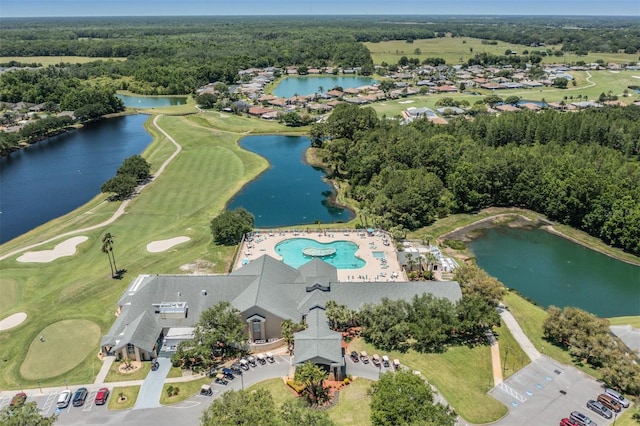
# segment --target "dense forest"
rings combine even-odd
[[[474,120],[458,119],[445,126],[435,125],[426,120],[418,120],[408,125],[377,118],[374,109],[339,104],[326,123],[316,124],[311,134],[335,177],[349,181],[349,196],[360,202],[383,228],[417,229],[451,213],[472,212],[489,206],[521,206],[544,214],[554,220],[575,227],[636,255],[640,255],[640,167],[636,159],[640,153],[640,107],[612,107],[570,114],[522,112],[498,116],[480,115]]]

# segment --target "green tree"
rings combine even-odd
[[[254,391],[229,391],[225,392],[218,398],[214,399],[210,405],[203,413],[201,417],[201,426],[233,426],[244,425],[267,426],[277,426],[282,424],[280,421],[273,398],[270,392],[264,389],[258,389]]]
[[[123,200],[133,195],[138,183],[135,176],[126,174],[118,174],[105,182],[101,187],[101,193],[113,193],[110,199],[117,200]]]
[[[326,371],[311,362],[308,362],[304,364],[296,367],[294,379],[296,383],[298,383],[304,386],[303,393],[309,405],[314,406],[321,405],[328,401],[330,396],[327,389],[324,386],[324,380],[326,379],[327,375]]]
[[[297,403],[297,401],[287,401],[280,407],[280,411],[279,413],[284,425],[291,426],[333,426],[334,424],[329,418],[327,413],[324,411],[309,409]]]
[[[568,84],[568,80],[564,78],[560,77],[556,77],[552,82],[552,86],[558,88],[562,89],[566,89]]]
[[[406,426],[410,425],[439,426],[453,426],[455,422],[455,415],[445,406],[433,403],[433,393],[429,385],[421,378],[408,371],[398,371],[394,373],[388,372],[383,374],[377,382],[373,383],[369,391],[371,398],[371,424],[375,426]]]
[[[125,159],[117,171],[117,175],[129,175],[134,176],[138,184],[146,180],[151,176],[150,173],[151,166],[142,156],[138,155],[134,155]]]
[[[8,406],[1,410],[0,411],[0,423],[4,426],[52,426],[57,420],[59,415],[55,414],[48,417],[41,414],[40,410],[36,402],[29,402],[18,408]]]
[[[505,291],[504,285],[494,277],[490,276],[481,268],[476,264],[470,264],[466,263],[456,269],[454,279],[460,284],[463,295],[473,295],[481,297],[488,304],[492,306],[497,306],[502,299]]]
[[[231,211],[225,211],[213,219],[210,226],[214,240],[217,244],[228,245],[233,245],[239,243],[245,234],[252,231],[254,227],[254,216],[246,210],[241,207]]]
[[[506,97],[504,101],[506,104],[515,105],[522,99],[518,96],[516,95],[512,95],[507,97]]]

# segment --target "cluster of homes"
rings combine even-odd
[[[7,102],[0,102],[0,110],[2,113],[0,116],[0,130],[8,133],[20,131],[25,125],[38,119],[46,117],[52,114],[56,116],[65,116],[74,117],[74,111],[65,111],[54,113],[46,112],[46,103],[39,103],[39,104],[24,102],[11,103]]]
[[[304,96],[300,95],[284,98],[265,93],[265,86],[273,82],[280,73],[291,76],[299,75],[298,67],[288,67],[284,69],[268,68],[250,68],[239,72],[240,80],[245,82],[228,88],[233,93],[239,94],[243,100],[235,102],[239,110],[264,119],[276,119],[280,113],[295,111],[323,114],[329,112],[338,104],[343,102],[362,105],[390,99],[395,99],[421,94],[436,94],[457,93],[461,91],[476,95],[478,89],[494,91],[513,89],[536,89],[551,86],[556,78],[563,78],[569,81],[573,80],[572,71],[607,70],[611,71],[640,69],[640,64],[625,66],[613,63],[605,65],[591,63],[586,65],[569,67],[562,64],[547,65],[542,78],[531,79],[527,70],[514,69],[511,65],[486,67],[478,65],[470,67],[442,65],[437,66],[423,65],[416,68],[402,67],[386,76],[394,85],[383,88],[377,84],[339,90],[335,88]],[[547,107],[559,110],[574,110],[602,106],[594,101],[584,101],[567,103],[563,102],[544,104],[532,102],[527,102],[517,105],[496,105],[488,111],[496,113],[525,110],[537,111]],[[448,107],[435,111],[425,108],[411,108],[404,112],[404,118],[407,122],[419,117],[425,117],[437,123],[446,123],[444,116],[464,114],[465,110],[455,107]],[[312,68],[304,70],[306,75],[358,74],[359,68]],[[198,89],[197,94],[215,93],[215,82]]]

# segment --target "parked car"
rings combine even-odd
[[[241,375],[243,374],[243,370],[241,366],[240,362],[235,362],[231,365],[231,369],[235,375]]]
[[[99,389],[95,397],[95,405],[103,405],[106,403],[110,393],[109,389],[104,387]]]
[[[74,407],[79,407],[83,405],[84,405],[86,399],[88,394],[88,392],[87,388],[83,387],[82,387],[77,390],[76,391],[73,397],[72,403]]]
[[[256,367],[256,360],[253,356],[249,356],[247,359],[248,362],[251,367]]]
[[[267,352],[266,355],[266,360],[270,363],[275,363],[275,359],[273,353],[269,352]]]
[[[381,364],[381,360],[378,354],[374,354],[372,357],[372,363],[377,367],[379,367]]]
[[[227,368],[223,368],[222,370],[222,374],[224,374],[225,378],[229,380],[233,380],[235,378],[233,369]]]
[[[575,422],[574,422],[568,418],[563,418],[560,422],[559,426],[580,426]]]
[[[368,364],[369,362],[369,360],[368,355],[366,351],[361,351],[360,355],[360,359],[364,364]]]
[[[351,360],[355,363],[359,362],[359,356],[358,352],[354,351],[353,350],[350,354],[350,356]]]
[[[201,386],[200,393],[202,395],[211,396],[213,393],[212,389],[210,385],[205,384]]]
[[[25,404],[27,397],[26,393],[22,392],[18,392],[20,393],[15,394],[11,400],[10,403],[10,407],[13,408],[19,408],[23,406]]]
[[[595,412],[603,417],[607,419],[613,418],[613,414],[611,410],[604,406],[601,402],[593,400],[589,400],[586,405],[589,409]]]
[[[385,368],[388,368],[390,365],[390,361],[388,357],[389,356],[383,355],[382,358],[382,363]]]
[[[597,424],[595,423],[588,417],[582,413],[577,411],[573,411],[570,415],[569,419],[573,422],[580,426],[597,426]]]
[[[257,362],[261,364],[261,365],[265,365],[266,363],[266,359],[265,355],[261,353],[256,356]]]
[[[214,379],[214,381],[215,383],[223,385],[227,385],[228,383],[228,382],[225,377],[224,374],[220,373],[219,374],[218,373]]]
[[[243,370],[248,371],[250,368],[249,364],[247,359],[243,358],[239,360],[240,366]]]
[[[628,400],[620,393],[610,388],[606,388],[604,393],[609,396],[613,399],[617,401],[623,408],[628,408],[630,404],[629,400]]]
[[[597,397],[597,401],[598,401],[611,410],[616,412],[620,412],[622,408],[622,407],[618,402],[618,401],[613,399],[611,396],[605,394],[601,394]]]
[[[67,407],[68,407],[69,404],[71,400],[72,392],[69,390],[63,390],[58,397],[57,404],[57,408],[63,409]]]

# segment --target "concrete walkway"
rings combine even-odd
[[[103,383],[112,365],[115,360],[115,356],[107,356],[104,360],[101,368],[94,382],[94,385],[99,385]]]
[[[157,360],[159,364],[159,368],[155,371],[150,371],[141,386],[134,409],[156,408],[161,406],[160,399],[165,381],[166,378],[171,368],[171,359],[159,357]]]
[[[503,382],[503,378],[501,362],[500,355],[499,344],[496,342],[490,346],[491,350],[492,370],[494,381],[494,386],[498,386],[499,384]]]
[[[524,332],[511,313],[506,309],[501,309],[500,315],[506,325],[517,342],[530,359],[534,361],[542,357],[539,351],[534,346]]]

